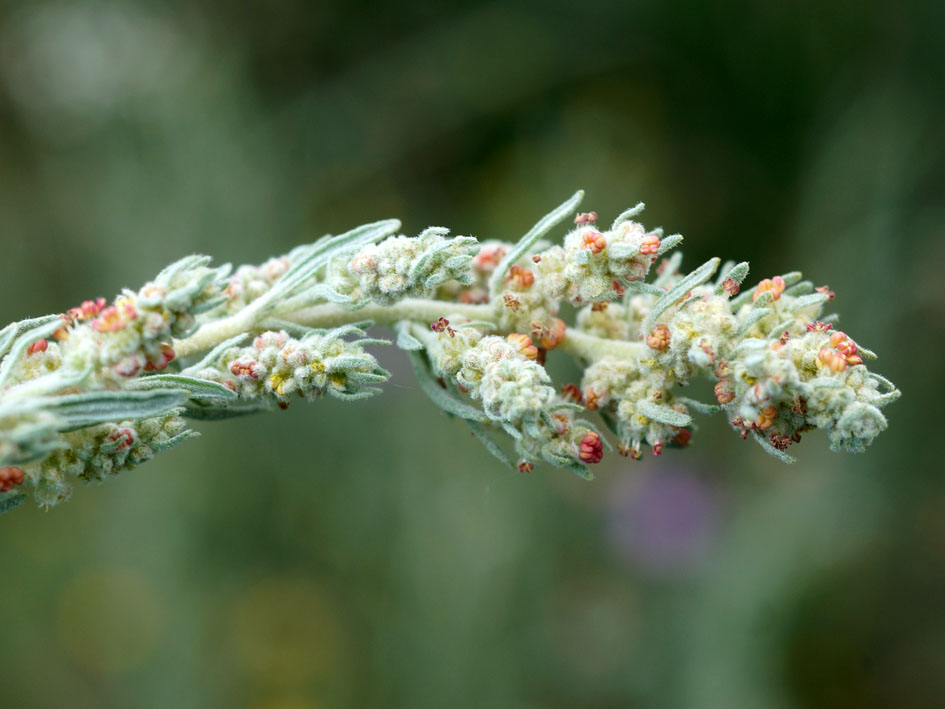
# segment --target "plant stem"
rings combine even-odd
[[[371,304],[356,310],[347,310],[335,304],[316,305],[290,312],[277,312],[273,315],[282,320],[314,328],[332,328],[351,323],[369,320],[378,325],[389,325],[405,320],[431,323],[441,317],[453,314],[473,320],[495,320],[495,311],[491,305],[474,305],[427,299],[405,299],[389,306]],[[241,313],[232,317],[205,325],[188,339],[175,341],[174,348],[178,356],[190,356],[209,350],[221,342],[242,333],[265,328],[265,317],[260,318],[256,313],[250,313],[250,319]]]
[[[335,304],[322,304],[287,312],[276,312],[275,316],[282,320],[314,328],[332,328],[347,324],[368,320],[378,325],[390,325],[406,320],[423,323],[431,323],[444,316],[456,315],[476,321],[494,321],[496,314],[492,305],[475,305],[428,299],[405,299],[389,306],[371,304],[356,310],[345,309]],[[178,356],[188,356],[207,351],[223,341],[242,333],[267,328],[266,319],[255,312],[245,311],[232,317],[205,325],[189,338],[174,342],[174,348]],[[606,357],[626,360],[638,358],[645,354],[646,348],[642,343],[610,340],[587,334],[575,328],[569,328],[560,349],[589,363]]]
[[[631,342],[606,339],[588,334],[576,328],[567,328],[565,340],[560,344],[560,349],[577,358],[589,363],[608,357],[620,360],[638,359],[643,356],[648,348],[642,342]]]

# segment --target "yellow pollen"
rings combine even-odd
[[[282,373],[274,372],[269,379],[269,383],[273,390],[280,396],[282,396],[284,392],[284,385],[288,378],[288,376]]]

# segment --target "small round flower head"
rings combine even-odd
[[[544,368],[530,356],[534,347],[527,336],[514,333],[505,339],[497,336],[466,335],[477,331],[475,327],[459,328],[455,338],[448,338],[442,334],[430,351],[435,371],[442,376],[450,377],[460,390],[476,401],[481,401],[483,412],[488,419],[508,431],[515,431],[516,450],[526,461],[545,460],[561,465],[572,465],[579,460],[580,440],[589,432],[585,425],[576,426],[573,417],[573,405],[557,395]]]
[[[286,332],[268,331],[255,338],[251,346],[232,348],[222,354],[218,362],[195,373],[198,377],[221,383],[237,392],[243,400],[268,400],[284,404],[289,397],[294,395],[309,399],[317,398],[327,393],[341,399],[358,399],[377,393],[377,389],[365,385],[386,380],[389,374],[379,367],[375,358],[363,350],[360,344],[342,339],[348,332],[362,332],[354,327],[325,333],[313,332],[300,339],[290,337]]]
[[[519,352],[528,359],[533,360],[538,359],[538,348],[534,346],[531,338],[526,335],[518,333],[510,333],[507,337],[508,342],[518,349]]]
[[[13,466],[5,466],[0,468],[0,493],[10,491],[16,486],[22,484],[24,480],[24,473],[21,467]]]
[[[844,409],[830,432],[831,447],[835,450],[846,450],[852,452],[862,452],[887,426],[887,421],[881,412],[876,406],[860,401],[853,401]]]
[[[717,382],[714,388],[714,393],[720,405],[726,405],[735,399],[735,392],[731,382],[728,379],[724,378]]]
[[[603,457],[603,445],[599,435],[595,432],[588,432],[582,439],[580,445],[579,457],[584,463],[595,464],[601,461]]]
[[[753,293],[752,300],[755,301],[764,293],[771,293],[773,300],[778,300],[785,289],[786,285],[784,279],[780,276],[776,276],[771,279],[763,279],[758,285]]]
[[[586,249],[593,254],[598,254],[604,251],[607,245],[605,237],[601,233],[591,230],[587,230],[582,233],[582,242],[581,247]]]
[[[550,379],[542,366],[525,356],[518,345],[499,337],[489,336],[483,338],[465,353],[461,368],[456,375],[457,381],[468,390],[473,399],[482,399],[485,413],[495,421],[513,423],[521,419],[538,417],[540,413],[555,397],[554,389],[548,386]]]
[[[537,287],[551,300],[556,302],[564,298],[575,304],[582,304],[606,301],[623,294],[625,282],[636,281],[645,277],[661,247],[661,239],[656,233],[647,233],[640,224],[627,220],[621,221],[608,231],[601,231],[596,226],[596,215],[593,220],[586,215],[578,215],[575,229],[565,236],[563,247],[554,246],[538,254],[536,279]]]
[[[583,402],[583,395],[580,389],[574,384],[567,384],[562,389],[561,394],[565,399],[569,399],[579,404]]]
[[[491,275],[491,274],[506,255],[509,247],[506,242],[494,241],[486,241],[481,243],[477,252],[472,261],[472,267],[476,273],[485,276]]]
[[[95,376],[107,380],[121,380],[136,376],[142,371],[156,371],[164,368],[175,356],[169,340],[190,335],[196,328],[196,314],[216,307],[225,298],[221,294],[223,269],[210,269],[205,264],[210,260],[202,257],[189,257],[171,265],[137,292],[126,291],[111,305],[90,301],[66,315],[72,324],[58,337],[63,364],[68,369],[80,371],[87,368],[96,369]]]
[[[226,304],[227,312],[233,313],[238,312],[270,290],[282,275],[286,273],[291,265],[290,259],[285,256],[270,259],[259,266],[249,265],[240,266],[229,279],[223,292],[227,299]]]
[[[640,247],[640,251],[641,255],[657,255],[661,242],[660,238],[654,234],[648,234],[643,237]]]
[[[820,365],[834,373],[839,373],[845,370],[847,366],[846,360],[842,354],[835,350],[830,348],[822,348],[818,354],[817,359]]]
[[[761,410],[757,424],[759,429],[764,430],[770,428],[777,416],[777,408],[769,405]]]
[[[86,482],[101,481],[108,477],[152,459],[156,453],[173,447],[196,434],[188,430],[177,409],[165,414],[138,421],[125,421],[101,424],[62,434],[57,449],[44,459],[24,466],[21,482],[44,508],[66,501],[71,493],[68,478],[78,478]]]
[[[528,269],[518,265],[514,265],[510,268],[507,280],[515,290],[526,290],[532,286],[534,282],[534,273]]]
[[[532,322],[532,332],[537,338],[542,349],[546,350],[550,350],[554,349],[562,343],[566,337],[566,326],[563,320],[559,318],[552,318],[548,324],[537,322]]]
[[[369,300],[384,305],[389,305],[405,297],[429,297],[442,284],[452,280],[467,286],[475,281],[470,265],[480,248],[473,237],[460,236],[446,239],[447,229],[429,228],[418,237],[392,236],[377,244],[369,244],[346,260],[347,271],[352,278],[338,277],[328,282],[338,292],[352,297],[357,301]]]
[[[649,348],[656,350],[664,350],[669,347],[671,337],[671,333],[668,327],[664,324],[658,324],[646,338],[646,343]]]

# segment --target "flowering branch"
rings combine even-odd
[[[596,212],[574,214],[583,194],[579,191],[513,244],[449,235],[448,229],[428,228],[416,237],[399,236],[397,220],[380,221],[299,248],[259,266],[210,268],[208,258],[193,255],[171,265],[137,292],[125,291],[110,305],[100,298],[56,315],[21,321],[0,330],[0,513],[20,503],[29,491],[46,508],[69,497],[71,478],[98,482],[195,436],[186,419],[219,419],[287,406],[291,398],[356,400],[376,395],[389,376],[366,347],[391,343],[367,336],[367,325],[387,326],[408,355],[422,390],[444,411],[467,422],[486,448],[504,463],[525,473],[543,461],[591,478],[587,465],[599,462],[609,444],[589,413],[613,433],[621,454],[638,460],[646,447],[659,456],[665,447],[688,446],[693,430],[692,413],[723,413],[743,439],[750,436],[780,461],[793,462],[786,450],[813,428],[826,430],[833,449],[860,452],[888,425],[880,409],[900,395],[893,385],[864,366],[875,355],[833,327],[835,318],[821,313],[834,294],[791,273],[764,279],[751,289],[741,290],[749,266],[712,259],[686,275],[679,270],[681,255],[663,256],[683,239],[637,223],[643,204],[622,213],[606,231],[597,226]],[[571,355],[585,370],[581,382],[554,387],[543,362],[553,349]],[[699,402],[678,393],[697,375],[715,380],[715,402]],[[572,217],[575,224],[559,246],[542,241],[555,226]],[[578,308],[571,327],[557,315],[564,301]]]

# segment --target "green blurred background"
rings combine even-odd
[[[756,278],[797,268],[835,290],[843,329],[882,355],[875,368],[902,387],[904,398],[887,410],[891,427],[864,456],[830,454],[824,436],[810,436],[793,467],[782,466],[714,420],[703,421],[691,448],[636,464],[611,454],[591,484],[549,467],[527,476],[504,472],[463,427],[427,405],[398,350],[379,353],[395,376],[382,397],[349,406],[329,400],[264,417],[198,426],[204,437],[97,488],[79,488],[70,502],[45,514],[30,504],[1,519],[1,707],[773,707],[945,707],[945,487],[941,433],[934,428],[945,390],[940,353],[945,342],[945,4],[938,2],[687,2],[379,3],[329,1],[0,2],[0,322],[62,310],[82,300],[140,284],[185,252],[206,252],[221,262],[256,262],[323,234],[382,217],[399,216],[410,235],[433,223],[484,238],[514,238],[580,186],[604,220],[641,199],[649,204],[644,221],[683,233],[690,267],[713,255],[750,260]],[[561,357],[551,357],[556,372],[575,377]]]

